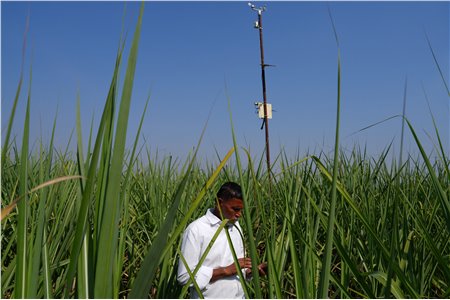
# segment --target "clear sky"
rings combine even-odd
[[[269,123],[272,158],[283,148],[292,159],[296,153],[332,151],[334,144],[337,90],[337,47],[328,11],[332,13],[340,43],[342,71],[341,80],[341,146],[350,151],[354,146],[366,147],[371,155],[377,156],[393,140],[397,152],[400,144],[401,118],[396,118],[356,134],[351,134],[367,126],[402,113],[405,84],[407,80],[407,96],[406,114],[429,153],[435,138],[432,120],[426,101],[427,96],[445,147],[449,150],[449,97],[426,40],[427,34],[447,82],[449,78],[449,2],[427,2],[255,2],[256,6],[267,5],[267,10],[263,14],[265,62],[277,66],[265,69],[268,100],[276,111]],[[151,98],[140,139],[150,150],[183,158],[195,146],[212,107],[212,113],[200,151],[201,155],[215,159],[215,148],[223,156],[232,145],[227,99],[230,99],[236,133],[239,145],[251,149],[252,155],[259,155],[264,147],[264,133],[252,103],[262,100],[261,78],[258,31],[252,27],[258,15],[248,7],[246,2],[152,2],[145,5],[129,125],[128,149],[133,141],[148,93]],[[31,144],[39,138],[49,139],[54,118],[57,113],[56,145],[60,150],[68,147],[70,134],[75,132],[69,147],[75,149],[76,98],[80,95],[84,136],[88,134],[93,116],[97,126],[107,95],[123,24],[128,33],[127,46],[129,50],[139,10],[140,2],[107,2],[7,2],[1,1],[1,123],[3,140],[21,70],[23,39],[28,13],[30,20],[24,66],[24,82],[14,126],[14,134],[21,138],[31,64],[33,76],[31,90]],[[407,130],[404,150],[418,153],[410,134]]]

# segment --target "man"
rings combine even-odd
[[[241,268],[246,270],[248,274],[251,270],[252,265],[250,258],[245,258],[244,245],[240,232],[242,232],[238,220],[241,215],[244,206],[242,195],[241,187],[237,184],[233,182],[226,182],[219,190],[217,194],[217,201],[215,207],[207,211],[205,215],[188,225],[183,235],[181,250],[182,254],[186,261],[191,272],[193,272],[212,238],[222,222],[222,217],[229,220],[228,224],[221,231],[195,276],[196,282],[205,298],[244,298],[244,293],[233,258],[230,246],[225,231],[226,229],[229,234]],[[189,281],[190,277],[181,259],[180,258],[178,268],[178,274],[177,278],[180,284],[184,285]],[[265,275],[265,268],[268,266],[264,263],[258,266],[260,274]],[[191,298],[200,298],[195,289],[191,286]]]

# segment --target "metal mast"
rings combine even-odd
[[[268,115],[266,91],[265,72],[265,67],[269,66],[264,63],[263,35],[262,28],[262,13],[266,10],[265,6],[257,8],[256,9],[255,5],[249,2],[248,4],[252,10],[258,12],[258,21],[255,22],[255,28],[259,29],[260,50],[261,68],[261,72],[263,95],[263,102],[264,116],[263,125],[265,128],[265,138],[266,156],[269,184],[271,183],[271,170],[270,157],[269,136]]]

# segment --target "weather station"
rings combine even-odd
[[[266,86],[265,67],[275,66],[273,65],[265,64],[264,60],[263,37],[262,17],[262,13],[266,11],[266,6],[257,7],[249,1],[248,5],[253,11],[257,12],[258,18],[253,24],[255,29],[258,29],[259,33],[259,37],[261,68],[262,91],[263,93],[263,102],[254,102],[259,118],[263,120],[261,127],[261,131],[264,126],[265,132],[265,147],[267,167],[269,183],[269,189],[271,184],[271,167],[270,158],[269,135],[269,131],[268,120],[272,118],[272,105],[267,102],[266,90]]]

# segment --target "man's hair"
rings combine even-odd
[[[242,199],[242,191],[240,185],[234,182],[227,182],[222,185],[217,194],[217,198],[226,201],[234,198],[243,200]]]

